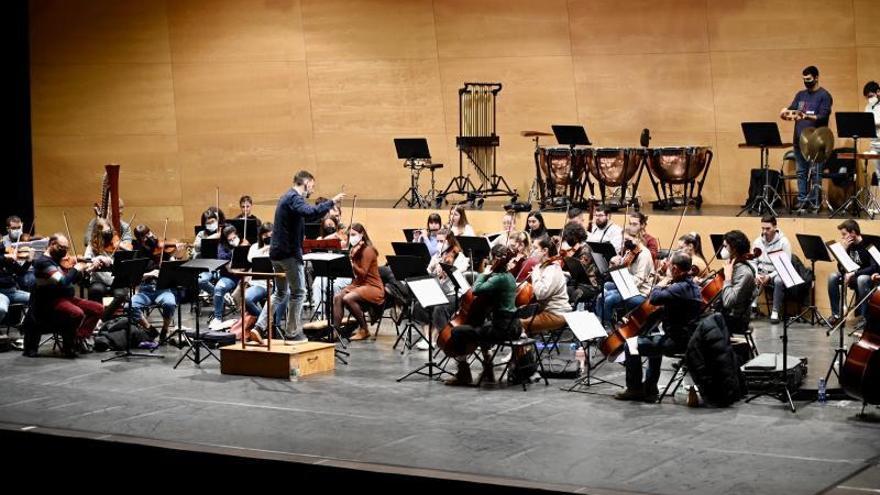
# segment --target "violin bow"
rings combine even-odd
[[[73,250],[74,258],[78,256],[76,251],[75,242],[73,242],[70,231],[67,217],[66,212],[62,211],[62,215],[65,226],[66,232],[69,242],[71,249]]]
[[[164,221],[163,232],[163,247],[160,251],[159,256],[159,269],[161,269],[164,258],[164,245],[167,241],[167,229],[169,220],[167,216]],[[219,192],[219,187],[218,190]]]
[[[671,239],[669,247],[667,251],[669,257],[671,255],[673,246],[677,238],[680,228],[682,224],[688,208],[688,204],[685,203],[683,210],[678,221],[677,226]],[[653,279],[651,289],[655,286],[658,281],[660,273],[655,273]]]

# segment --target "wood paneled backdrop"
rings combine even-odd
[[[408,187],[409,176],[394,155],[392,137],[427,136],[435,161],[447,164],[438,179],[444,186],[457,168],[457,90],[465,80],[499,81],[505,84],[498,101],[499,168],[513,186],[525,191],[534,176],[531,141],[518,136],[522,129],[548,129],[552,123],[582,123],[599,146],[636,145],[641,128],[651,128],[655,145],[710,145],[717,152],[705,193],[708,204],[740,204],[746,194],[749,169],[757,165],[757,153],[738,150],[741,120],[773,120],[801,86],[800,69],[813,63],[821,69],[821,82],[834,95],[836,111],[862,109],[861,87],[869,78],[880,79],[880,24],[875,22],[877,0],[159,0],[32,0],[31,7],[33,140],[36,206],[42,232],[59,228],[61,210],[68,210],[75,230],[80,231],[99,192],[104,163],[122,163],[122,194],[131,213],[154,226],[167,216],[172,236],[183,236],[220,187],[222,206],[232,211],[240,193],[250,193],[257,202],[270,202],[289,186],[293,172],[304,167],[316,173],[321,194],[332,195],[341,186],[363,198],[395,198]],[[646,179],[641,192],[646,199],[654,199]],[[780,123],[786,137],[792,127]]]

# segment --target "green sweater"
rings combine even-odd
[[[480,296],[488,296],[492,297],[496,304],[496,311],[515,312],[516,282],[513,276],[507,272],[488,275],[484,274],[478,277],[473,286],[473,294]]]

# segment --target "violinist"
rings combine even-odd
[[[478,343],[481,349],[483,358],[482,380],[492,384],[495,380],[493,364],[489,350],[496,343],[519,336],[522,331],[519,320],[515,318],[515,301],[517,289],[515,279],[506,269],[506,260],[509,256],[509,249],[503,246],[497,246],[491,249],[492,260],[501,261],[494,264],[495,270],[479,275],[472,287],[473,295],[480,297],[488,297],[493,303],[490,320],[477,326],[461,325],[452,329],[451,344],[456,350],[457,371],[454,377],[446,381],[446,385],[461,386],[468,386],[472,384],[472,375],[465,350],[472,345]]]
[[[117,233],[121,242],[124,242],[127,247],[130,247],[133,240],[133,233],[130,224],[120,218],[120,228],[121,232]],[[91,241],[97,220],[98,220],[99,216],[94,216],[87,225],[84,236],[84,243],[83,245],[87,247]],[[120,217],[123,215],[125,206],[122,197],[119,200],[119,211]],[[96,210],[100,213],[99,209],[96,205]]]
[[[137,311],[137,316],[140,321],[140,326],[146,330],[152,339],[158,337],[163,341],[173,319],[177,304],[176,294],[169,288],[160,290],[157,288],[160,260],[169,261],[174,258],[163,250],[163,246],[155,235],[147,225],[142,224],[135,227],[133,247],[137,258],[148,258],[147,272],[143,275],[143,279],[131,301],[132,311]],[[159,306],[163,319],[161,331],[156,331],[149,323],[145,314],[146,309],[152,305]]]
[[[120,242],[114,234],[112,225],[106,219],[97,218],[92,233],[92,237],[84,253],[85,257],[101,261],[103,269],[94,271],[91,275],[88,296],[89,300],[103,304],[103,298],[108,295],[112,295],[112,302],[105,307],[101,320],[108,321],[125,302],[128,298],[128,289],[123,287],[112,290],[113,276],[110,270],[113,266],[114,254]],[[116,238],[116,244],[112,243]]]
[[[246,219],[252,222],[259,228],[262,224],[261,220],[252,213],[253,202],[252,198],[248,195],[242,195],[239,201],[240,210],[240,214],[235,218],[240,219]]]
[[[702,310],[703,303],[699,286],[691,278],[692,259],[687,253],[675,252],[671,256],[669,266],[671,278],[666,285],[657,285],[650,293],[650,304],[659,307],[662,333],[646,336],[639,336],[637,340],[637,353],[630,353],[629,345],[625,346],[626,362],[626,389],[615,395],[615,399],[633,401],[656,402],[659,394],[657,384],[659,380],[662,356],[684,352],[696,321]],[[648,357],[648,366],[643,380],[641,358]]]
[[[352,267],[355,277],[352,283],[334,295],[333,303],[334,322],[342,321],[343,311],[346,307],[359,324],[358,330],[351,336],[351,340],[363,340],[371,336],[368,327],[362,304],[367,303],[375,305],[383,305],[385,296],[384,287],[378,271],[378,252],[373,245],[364,226],[359,223],[354,223],[351,227],[349,239],[351,248],[350,254]]]
[[[569,275],[567,286],[570,305],[574,307],[581,303],[586,304],[590,310],[594,309],[593,305],[602,288],[600,284],[598,269],[595,264],[592,250],[586,242],[587,234],[584,226],[576,221],[572,221],[565,225],[562,234],[561,250],[567,252],[570,260],[564,267],[568,269]]]
[[[437,234],[441,227],[442,219],[438,213],[432,213],[428,216],[426,229],[417,230],[413,232],[413,242],[419,242],[423,243],[428,247],[429,255],[433,257],[438,251],[440,243]]]
[[[729,333],[743,334],[747,329],[750,319],[750,309],[756,286],[755,273],[753,268],[748,261],[751,257],[749,240],[742,231],[736,230],[727,232],[724,236],[720,258],[725,261],[723,270],[724,276],[724,281],[720,296],[717,303],[717,308],[723,317]]]
[[[50,236],[46,252],[35,261],[36,287],[31,303],[37,321],[45,328],[57,328],[60,332],[63,340],[62,351],[65,357],[76,357],[76,351],[89,352],[87,340],[92,334],[97,325],[103,311],[103,306],[99,303],[75,297],[75,286],[83,275],[101,267],[100,261],[90,264],[76,260],[68,253],[70,249],[70,240],[63,234],[57,233]],[[39,338],[38,334],[30,334],[26,339],[25,356],[36,357]]]
[[[508,263],[508,271],[517,278],[517,282],[522,282],[528,279],[532,269],[538,260],[532,260],[530,256],[532,247],[531,240],[528,233],[524,232],[517,232],[512,235],[510,244],[507,247],[512,251],[512,257]]]
[[[634,277],[639,294],[624,300],[613,282],[605,282],[603,293],[599,297],[596,304],[596,314],[605,325],[611,325],[613,313],[616,309],[621,308],[628,312],[638,306],[646,299],[651,287],[654,266],[650,251],[643,245],[640,237],[626,234],[625,238],[623,255],[612,258],[610,267],[626,267]]]
[[[201,241],[204,239],[219,239],[221,236],[221,230],[225,223],[225,214],[215,206],[210,206],[201,214],[201,224],[202,230],[197,233],[193,243],[194,255],[195,259],[201,256]]]
[[[562,313],[571,311],[567,290],[566,278],[561,267],[562,259],[557,252],[556,245],[545,237],[533,241],[533,249],[539,262],[532,270],[530,278],[535,300],[539,305],[539,312],[532,318],[521,320],[522,326],[530,336],[561,329],[567,325]]]
[[[452,265],[461,252],[461,248],[454,234],[445,228],[441,228],[437,233],[438,250],[429,263],[427,269],[429,274],[436,276],[448,300],[448,304],[441,304],[430,308],[430,314],[417,301],[413,309],[413,318],[426,326],[429,322],[438,331],[446,326],[449,320],[456,309],[454,305],[457,298],[455,286],[449,279],[441,264]],[[427,351],[429,346],[427,341],[421,339],[416,343],[417,349]],[[427,336],[427,331],[422,333]]]
[[[6,218],[6,233],[0,241],[4,249],[12,247],[13,243],[24,241],[23,223],[20,217],[13,215]]]
[[[608,242],[612,244],[616,252],[620,252],[623,246],[623,233],[622,228],[614,223],[611,219],[611,209],[606,206],[601,206],[595,209],[594,224],[592,230],[589,232],[587,241],[592,242]]]
[[[30,297],[30,293],[19,288],[18,282],[18,278],[30,269],[32,262],[28,257],[22,261],[15,248],[12,248],[10,253],[5,253],[1,262],[0,260],[0,321],[3,321],[8,311],[10,304],[24,304],[28,303]],[[33,256],[29,252],[26,256]]]
[[[460,205],[455,205],[450,208],[449,215],[449,223],[452,233],[457,236],[475,236],[475,232],[468,220],[464,206]]]
[[[856,300],[861,301],[871,288],[872,275],[880,272],[880,268],[868,251],[868,247],[864,241],[861,234],[860,225],[854,219],[847,219],[837,226],[841,237],[839,242],[846,250],[852,260],[859,264],[859,269],[853,272],[843,274],[839,271],[831,273],[828,279],[828,292],[833,314],[829,321],[833,325],[839,322],[843,313],[841,309],[841,289],[842,285],[856,291]],[[857,327],[864,326],[864,318],[867,313],[868,305],[863,304],[860,310]]]
[[[513,235],[516,234],[516,212],[511,210],[507,210],[502,218],[502,229],[499,235],[490,243],[490,247],[497,245],[509,246],[511,242]]]
[[[319,239],[323,240],[339,238],[341,249],[348,249],[348,236],[339,229],[339,220],[335,217],[327,216],[322,220],[319,232]],[[320,304],[324,297],[324,292],[329,278],[322,276],[317,276],[312,278],[311,287],[311,300],[313,308],[319,308]],[[336,277],[332,290],[334,294],[350,284],[353,279],[346,277]]]
[[[328,216],[323,219],[319,231],[319,240],[326,240],[339,239],[341,248],[342,250],[348,249],[348,236],[337,218]]]
[[[213,296],[214,311],[209,326],[209,330],[216,331],[224,328],[223,321],[223,312],[227,297],[238,285],[239,277],[230,273],[228,264],[213,272],[203,272],[199,278],[199,289]],[[217,259],[231,262],[234,250],[241,242],[235,227],[230,224],[223,228],[218,246]],[[207,273],[208,277],[201,277]]]
[[[659,243],[656,238],[647,233],[646,229],[648,217],[640,211],[632,210],[628,214],[626,230],[632,236],[637,236],[642,240],[642,244],[647,247],[651,254],[653,260],[657,261],[659,250]]]

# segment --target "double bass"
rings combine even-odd
[[[880,290],[875,289],[867,303],[868,307],[867,323],[860,340],[851,345],[839,377],[839,381],[844,391],[849,395],[862,401],[866,404],[880,405]],[[842,327],[837,331],[843,331]]]

